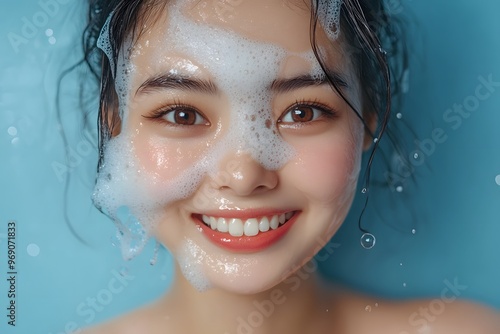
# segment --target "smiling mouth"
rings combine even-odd
[[[289,211],[275,214],[259,215],[252,217],[232,217],[228,216],[222,217],[198,214],[193,214],[192,217],[203,233],[209,240],[217,245],[230,251],[247,253],[260,251],[276,243],[285,236],[299,216],[301,211]]]
[[[294,211],[290,212],[257,218],[252,218],[246,219],[217,217],[205,215],[202,215],[202,220],[204,224],[212,229],[212,230],[228,234],[234,237],[246,236],[251,237],[256,236],[260,233],[265,233],[271,230],[275,230],[288,221],[293,217]]]

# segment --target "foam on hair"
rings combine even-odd
[[[340,21],[341,7],[344,0],[319,0],[317,3],[318,8],[317,9],[318,17],[319,21],[326,33],[330,40],[333,41],[337,39],[340,33]],[[316,3],[314,0],[313,2],[316,7]]]
[[[114,14],[113,10],[106,20],[100,32],[98,39],[96,43],[97,47],[103,51],[107,58],[109,62],[112,73],[113,79],[115,76],[115,64],[114,60],[112,47],[111,45],[109,33],[110,33],[109,28],[111,20]]]

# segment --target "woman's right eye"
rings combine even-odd
[[[161,109],[148,116],[144,116],[144,117],[156,120],[163,123],[165,122],[175,126],[182,126],[205,125],[210,125],[207,119],[199,112],[192,107],[176,105],[177,106],[170,106],[165,109]]]

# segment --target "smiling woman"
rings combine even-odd
[[[124,1],[91,3],[92,22],[88,30],[89,50],[99,47],[102,51],[100,122],[101,130],[101,160],[93,199],[98,208],[112,218],[118,228],[124,258],[130,258],[139,252],[151,235],[167,247],[177,260],[177,275],[171,291],[155,304],[87,332],[97,333],[408,333],[412,328],[406,319],[420,303],[384,304],[373,314],[359,313],[370,299],[341,292],[316,279],[300,280],[295,276],[339,229],[349,210],[357,187],[363,149],[375,151],[386,127],[391,103],[389,68],[381,41],[396,41],[381,3],[374,1],[324,1],[258,0],[234,2],[230,14],[206,1],[177,0],[173,1]],[[493,333],[500,327],[494,313],[472,305],[456,303],[428,328],[434,333],[462,332]],[[374,28],[368,22],[375,11],[385,21]],[[483,311],[479,317],[462,317],[463,313]],[[134,219],[121,219],[123,209]]]

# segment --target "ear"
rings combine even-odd
[[[369,111],[371,112],[365,112],[364,119],[365,123],[365,127],[363,145],[363,150],[366,151],[371,147],[373,143],[373,139],[372,134],[376,131],[378,123],[378,119],[377,114],[373,111]]]

